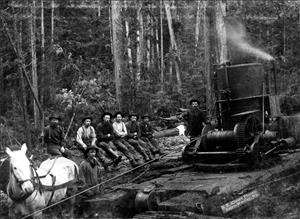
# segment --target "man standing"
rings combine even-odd
[[[97,155],[98,149],[96,146],[88,146],[84,153],[84,160],[80,163],[79,170],[79,185],[83,190],[96,185],[99,183],[98,181],[100,174],[99,164],[95,156]],[[95,195],[99,193],[99,187],[98,189],[97,187],[90,190],[89,190],[84,194],[87,196],[91,196]]]
[[[66,149],[63,147],[64,139],[63,129],[61,128],[59,124],[61,121],[60,115],[54,114],[49,117],[50,123],[50,125],[45,128],[44,133],[44,142],[47,149],[47,153],[50,155],[56,156],[59,155],[65,155]]]
[[[77,184],[79,190],[87,190],[87,191],[80,195],[75,198],[77,198],[76,202],[79,206],[75,208],[76,210],[76,214],[84,217],[84,218],[90,214],[86,213],[86,210],[90,208],[90,204],[86,201],[86,199],[94,196],[101,193],[100,187],[96,186],[96,185],[100,183],[101,181],[99,180],[101,172],[99,167],[100,165],[96,158],[96,154],[98,153],[98,148],[94,146],[88,146],[86,150],[84,152],[84,160],[80,163],[79,168],[79,179]],[[97,187],[90,189],[90,188],[94,186],[95,186]]]
[[[78,129],[76,138],[76,142],[80,145],[81,149],[83,152],[90,146],[96,147],[96,135],[94,127],[90,124],[92,123],[92,118],[89,116],[87,116],[82,119],[82,126]],[[111,163],[108,160],[104,155],[105,153],[102,149],[98,148],[97,155],[98,158],[103,165],[103,166],[106,170]]]
[[[102,122],[98,124],[96,129],[98,138],[97,141],[98,146],[104,150],[105,150],[105,152],[111,156],[114,162],[114,164],[116,167],[120,161],[121,163],[122,157],[123,156],[118,156],[117,152],[115,151],[114,150],[115,147],[113,143],[113,128],[111,123],[111,119],[112,115],[109,113],[107,112],[102,115]]]
[[[125,139],[127,135],[127,130],[125,124],[122,120],[122,114],[121,112],[117,112],[116,114],[115,112],[115,122],[113,123],[114,135],[114,142],[118,149],[122,151],[123,150],[124,155],[128,158],[132,166],[135,167],[139,165],[140,164],[139,161],[138,156],[135,151],[135,148],[125,140]],[[132,152],[132,156],[129,152],[127,151],[131,151]]]
[[[207,122],[206,116],[202,110],[200,110],[200,104],[199,100],[195,99],[191,99],[190,102],[190,109],[186,112],[181,115],[187,122],[187,132],[190,136],[191,141],[195,139],[196,138],[201,136],[202,130],[204,126]]]
[[[155,148],[155,152],[161,154],[162,154],[162,150],[160,149],[158,144],[156,140],[154,139],[153,135],[154,131],[152,125],[150,123],[150,116],[148,114],[144,114],[146,115],[142,116],[142,122],[140,124],[141,135],[141,139],[149,144],[150,144]]]
[[[137,122],[138,116],[138,115],[134,113],[128,116],[130,121],[126,123],[126,126],[128,133],[127,141],[136,148],[136,150],[140,153],[141,153],[145,160],[146,161],[150,161],[148,160],[153,159],[151,152],[153,153],[154,151],[154,149],[149,145],[140,139],[141,133],[139,125]]]

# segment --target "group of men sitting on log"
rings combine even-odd
[[[89,149],[95,149],[97,153],[97,157],[105,170],[112,164],[116,167],[122,159],[120,153],[128,159],[132,167],[135,167],[142,164],[141,156],[145,162],[152,160],[156,154],[162,154],[162,151],[159,147],[157,142],[153,137],[153,129],[149,121],[149,115],[142,116],[142,122],[138,123],[138,115],[134,113],[128,116],[129,120],[126,124],[123,121],[123,116],[121,112],[117,112],[114,116],[114,121],[112,121],[112,114],[108,113],[104,113],[102,116],[102,121],[97,125],[95,129],[92,125],[93,118],[89,116],[84,117],[82,120],[82,124],[77,131],[76,142],[79,148],[83,153],[87,153]],[[61,120],[59,115],[55,114],[49,117],[50,125],[45,128],[44,141],[49,155],[67,155],[71,152],[66,148],[62,146],[64,142],[64,137],[63,130],[59,124]]]

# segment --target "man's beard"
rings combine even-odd
[[[56,123],[50,123],[50,127],[55,128],[59,125]]]
[[[192,111],[196,112],[200,111],[200,108],[198,107],[192,107]]]

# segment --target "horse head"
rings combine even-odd
[[[32,182],[33,175],[33,171],[30,162],[26,156],[27,147],[24,143],[21,148],[21,149],[22,150],[12,151],[8,148],[6,148],[6,152],[8,155],[10,159],[10,171],[9,192],[10,196],[14,196],[17,199],[21,199],[24,197],[28,197],[34,190],[34,186]]]

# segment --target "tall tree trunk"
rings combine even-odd
[[[282,17],[283,21],[283,27],[282,36],[283,40],[281,41],[283,41],[282,50],[282,55],[285,56],[286,50],[286,44],[287,40],[285,39],[287,39],[286,32],[286,24],[285,13],[282,13],[283,19]]]
[[[173,76],[173,62],[171,57],[170,56],[169,63],[169,84],[171,85],[172,84]]]
[[[55,80],[54,63],[53,59],[54,53],[53,55],[54,43],[54,36],[55,22],[54,18],[55,12],[55,1],[53,0],[51,0],[51,27],[50,42],[50,46],[52,53],[52,55],[50,57],[50,78],[49,76],[50,82],[49,91],[50,93],[54,92]],[[50,97],[51,99],[51,94]]]
[[[163,0],[160,0],[160,73],[161,87],[161,91],[164,91],[164,52],[163,45],[164,47],[163,34]]]
[[[210,34],[211,24],[212,10],[210,1],[205,1],[204,10],[204,19],[203,23],[204,39],[204,50],[205,58],[204,62],[205,64],[205,68],[206,90],[206,105],[207,113],[208,117],[212,116],[213,102],[212,103],[213,99],[212,90],[213,92],[211,80],[212,78],[211,64],[212,66],[211,49],[212,46],[211,43],[212,42]]]
[[[146,32],[147,36],[147,44],[146,53],[147,67],[148,71],[150,70],[151,62],[150,56],[151,54],[151,45],[150,40],[152,35],[151,34],[152,27],[150,26],[152,26],[150,14],[148,12],[147,17],[147,34]],[[150,5],[149,3],[148,9],[150,12],[151,8]]]
[[[98,14],[97,12],[99,18],[100,16],[101,18],[101,0],[98,0]]]
[[[226,3],[222,0],[217,0],[215,10],[216,23],[217,41],[217,45],[216,49],[217,49],[216,53],[218,54],[216,58],[217,58],[217,63],[222,63],[226,62],[228,58],[227,56],[227,52],[226,33],[224,19],[224,18],[226,15]]]
[[[154,67],[155,63],[155,59],[159,58],[158,57],[157,55],[157,57],[155,56],[155,52],[156,42],[154,44],[155,34],[154,35],[155,27],[155,22],[153,18],[153,17],[150,16],[150,25],[151,23],[150,32],[150,65],[151,69]],[[149,9],[150,11],[153,7],[153,4],[151,3],[150,7],[149,5]]]
[[[127,53],[129,70],[130,76],[132,79],[130,82],[131,93],[131,97],[130,99],[131,103],[130,105],[134,107],[135,107],[136,102],[135,104],[136,84],[136,76],[133,70],[133,62],[131,44],[130,31],[129,27],[129,23],[127,19],[125,17],[125,27],[127,47]],[[125,9],[126,11],[127,9],[127,0],[124,1]]]
[[[125,29],[126,33],[127,49],[128,60],[130,75],[133,76],[133,61],[132,56],[131,43],[131,39],[129,33],[130,33],[129,24],[128,20],[125,20]],[[127,1],[125,0],[125,9],[127,9]]]
[[[22,70],[22,65],[20,61],[19,66],[19,72],[20,78],[21,92],[20,97],[21,95],[21,103],[23,115],[24,130],[25,130],[26,143],[29,149],[33,148],[32,147],[30,131],[29,119],[28,117],[26,95],[25,82]],[[16,40],[19,54],[19,57],[23,58],[22,51],[22,27],[22,19],[21,19],[19,27],[18,35],[18,39]]]
[[[137,44],[138,42],[137,49],[137,72],[136,77],[137,83],[137,87],[139,87],[139,83],[141,79],[141,68],[143,60],[144,52],[144,37],[143,20],[143,16],[141,10],[142,10],[143,2],[139,0],[138,2],[137,17],[138,22],[137,37]]]
[[[4,79],[3,63],[3,59],[4,58],[0,57],[0,91],[2,95],[2,98],[0,98],[0,115],[3,115],[5,111],[5,105],[6,107],[4,95],[5,94]]]
[[[41,84],[40,93],[41,103],[42,107],[44,104],[44,97],[46,88],[45,79],[45,37],[44,20],[44,0],[41,0],[41,63],[42,61],[41,66],[40,82]],[[44,127],[44,120],[42,117],[41,126],[42,127]]]
[[[156,21],[155,28],[155,43],[156,47],[157,59],[154,60],[157,60],[157,69],[160,70],[160,57],[161,53],[160,55],[159,40],[159,35],[158,24]]]
[[[112,40],[113,48],[114,68],[115,81],[116,91],[116,98],[118,109],[121,110],[121,79],[122,59],[122,50],[121,52],[122,45],[121,38],[122,32],[120,24],[121,24],[121,8],[122,6],[121,1],[117,0],[113,0],[111,1],[111,5],[112,11],[111,9],[112,27]]]
[[[32,83],[35,94],[38,98],[38,85],[37,66],[36,47],[36,0],[32,0],[31,10],[30,25],[30,30],[31,50],[31,57],[32,77]],[[39,110],[37,105],[35,101],[34,104],[34,120],[35,128],[39,128],[41,127],[40,120]]]
[[[175,67],[176,76],[177,82],[177,91],[178,93],[182,93],[182,85],[180,72],[178,62],[180,59],[180,57],[178,55],[177,42],[176,44],[175,36],[172,24],[172,19],[169,2],[168,1],[164,1],[166,13],[168,24],[170,39],[172,55],[174,57],[173,59]]]
[[[196,18],[195,33],[195,57],[197,53],[197,52],[199,37],[200,29],[199,31],[200,25],[200,10],[201,2],[199,1],[197,1],[197,7]]]

